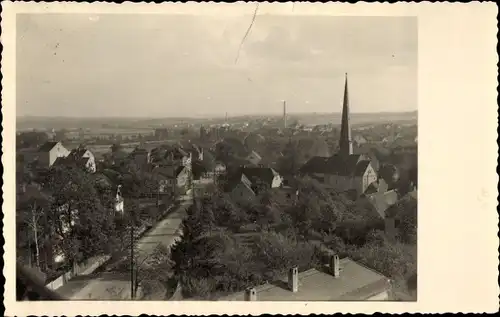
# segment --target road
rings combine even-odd
[[[72,300],[107,300],[130,299],[130,273],[119,273],[106,271],[92,275],[74,277],[68,283],[57,290],[61,295]],[[192,199],[184,196],[179,207],[145,234],[136,244],[136,251],[138,255],[138,263],[153,252],[158,245],[162,244],[167,247],[171,247],[180,236],[179,230],[181,227],[183,217],[185,216],[187,207],[192,204]]]

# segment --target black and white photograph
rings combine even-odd
[[[300,302],[417,302],[419,215],[419,18],[414,15],[323,15],[309,9],[320,4],[293,2],[276,4],[252,2],[228,4],[198,4],[208,10],[179,10],[196,4],[177,4],[179,11],[131,12],[18,13],[15,18],[15,224],[16,301],[113,301],[117,301]],[[265,6],[279,7],[279,15]]]
[[[416,300],[417,254],[418,123],[417,118],[417,19],[413,17],[328,17],[300,15],[290,3],[288,16],[259,15],[259,3],[253,4],[254,10],[235,17],[192,15],[143,15],[27,14],[17,16],[16,249],[17,263],[41,276],[46,288],[65,298],[77,300],[226,300],[255,301]],[[19,291],[21,299],[32,295]]]

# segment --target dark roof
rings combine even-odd
[[[140,154],[145,154],[150,153],[145,148],[137,147],[131,152],[131,155]]]
[[[53,141],[48,141],[46,142],[38,148],[38,151],[41,152],[47,152],[51,150],[59,142]]]
[[[57,157],[55,161],[53,162],[53,166],[59,166],[66,165],[67,163],[67,159],[64,157]]]
[[[354,173],[354,176],[362,176],[365,172],[368,167],[368,166],[370,163],[370,161],[366,160],[359,162],[356,166]]]
[[[182,166],[178,166],[175,170],[175,174],[174,172],[175,177],[178,177],[179,175],[186,167],[181,165]]]
[[[199,177],[206,173],[207,173],[207,169],[204,163],[199,161],[195,161],[197,160],[193,161],[191,165],[192,165],[193,178],[195,179],[199,179]]]
[[[250,167],[246,166],[241,169],[241,173],[243,173],[252,183],[253,184],[259,183],[260,182],[266,184],[271,185],[274,178],[277,174],[278,173],[271,168],[269,167]]]
[[[225,184],[224,188],[226,192],[232,191],[237,185],[241,183],[245,186],[251,189],[251,182],[245,175],[241,173],[241,169],[240,172],[234,173],[228,176],[227,180]]]
[[[310,159],[301,167],[301,171],[305,173],[327,173],[328,171],[327,167],[328,167],[327,163],[329,159],[330,158],[326,157],[315,156]]]
[[[378,213],[382,218],[386,218],[387,214],[385,213],[393,206],[398,202],[398,195],[396,191],[392,190],[382,193],[378,192],[370,194],[366,196],[369,201]]]
[[[172,178],[179,174],[175,174],[176,170],[175,166],[171,165],[173,166],[163,166],[155,167],[152,172],[160,176],[168,178]]]
[[[205,150],[203,154],[203,160],[202,160],[208,170],[212,170],[215,169],[216,165],[216,162],[214,154],[209,151]]]
[[[297,293],[288,289],[286,278],[256,287],[257,301],[333,301],[337,300],[342,301],[354,300],[361,301],[381,293],[390,289],[390,283],[387,277],[348,258],[344,258],[340,260],[340,275],[337,279],[329,273],[326,268],[316,269],[312,269],[299,273],[299,285]],[[226,301],[244,301],[244,292],[240,292],[229,296],[220,298],[217,300]]]
[[[370,162],[369,158],[364,155],[358,154],[352,154],[345,158],[339,155],[336,155],[328,158],[324,157],[314,157],[312,158],[302,166],[301,171],[305,173],[320,173],[344,176],[362,176]]]
[[[69,156],[79,157],[77,158],[79,158],[83,156],[87,150],[85,147],[78,147],[72,150],[71,149]]]

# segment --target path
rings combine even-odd
[[[107,300],[130,299],[130,274],[111,272],[104,272],[93,275],[87,276],[78,276],[69,281],[68,283],[57,290],[61,295],[72,300]],[[158,244],[162,244],[168,247],[173,245],[180,235],[179,229],[180,229],[187,207],[192,204],[192,200],[188,196],[181,200],[181,205],[142,237],[136,244],[136,249],[139,255],[139,261],[153,252]]]

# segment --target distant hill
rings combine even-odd
[[[65,129],[86,128],[90,129],[109,128],[149,128],[179,124],[201,124],[224,123],[224,117],[216,116],[212,118],[188,117],[153,118],[111,117],[96,118],[58,117],[28,116],[25,116],[16,118],[17,130],[38,129],[36,130],[51,129]],[[412,112],[390,112],[368,113],[351,113],[351,124],[383,123],[388,122],[398,123],[407,122],[417,122],[418,114],[416,110]],[[289,121],[296,120],[301,124],[307,125],[326,124],[331,123],[340,125],[341,113],[291,113],[289,116]],[[266,118],[278,118],[281,116],[275,115],[245,115],[229,117],[227,123],[249,121]]]

